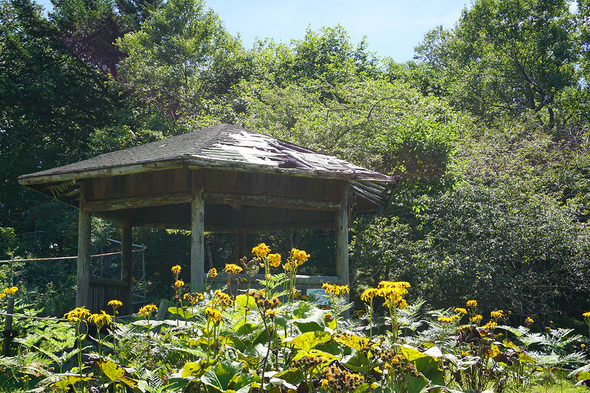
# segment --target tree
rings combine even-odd
[[[555,97],[561,92],[577,83],[575,70],[578,57],[574,16],[570,13],[567,0],[537,0],[531,1],[477,0],[470,9],[465,9],[455,28],[446,32],[440,27],[428,33],[423,42],[416,50],[418,58],[442,75],[452,103],[488,120],[503,114],[518,115],[531,111],[540,115],[545,114],[544,123],[550,128],[554,127],[559,107]]]
[[[14,227],[18,233],[35,230],[35,223],[26,219],[31,208],[46,199],[17,184],[17,176],[73,162],[88,158],[90,138],[94,130],[117,122],[117,111],[123,99],[120,89],[102,73],[74,55],[60,39],[60,32],[52,23],[43,17],[40,7],[27,0],[3,1],[0,5],[0,51],[2,60],[0,64],[0,186],[0,220],[1,226]],[[45,215],[48,220],[58,214],[57,209],[46,205]]]
[[[117,41],[118,48],[128,56],[120,62],[120,72],[125,86],[144,100],[154,105],[175,120],[186,120],[195,119],[208,114],[208,102],[229,89],[240,71],[240,66],[233,66],[240,63],[241,43],[227,32],[216,14],[210,10],[206,10],[203,0],[169,0],[162,8],[152,14],[151,18],[142,24],[140,30],[126,35]]]

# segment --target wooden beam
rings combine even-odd
[[[193,198],[191,204],[191,287],[193,291],[200,291],[204,289],[205,281],[204,265],[205,249],[204,237],[205,219],[205,202],[203,198],[203,187],[202,174],[198,173],[193,173]]]
[[[244,195],[229,193],[212,193],[207,192],[203,195],[207,203],[235,205],[241,205],[265,207],[288,208],[310,210],[337,211],[339,206],[339,202],[323,201],[319,201],[301,198],[273,196],[271,195]]]
[[[81,190],[81,195],[79,211],[78,240],[77,278],[76,305],[78,307],[84,306],[89,307],[89,299],[90,263],[91,239],[91,213],[85,209],[84,192]]]
[[[171,194],[138,196],[99,200],[86,202],[86,209],[91,212],[98,212],[122,210],[133,208],[151,207],[155,206],[172,205],[191,202],[191,193],[173,193]]]
[[[290,208],[307,210],[330,211],[337,211],[339,207],[339,202],[323,201],[318,201],[300,198],[283,197],[267,195],[244,195],[229,193],[212,193],[204,192],[203,197],[205,202],[208,203],[226,205],[241,205],[265,207]],[[183,203],[191,203],[192,197],[190,193],[171,193],[173,194],[137,196],[109,199],[105,199],[86,202],[86,209],[91,212],[100,212],[122,210],[133,208],[151,207],[156,206],[171,205]]]

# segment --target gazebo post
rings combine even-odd
[[[123,312],[127,314],[132,312],[131,302],[132,304],[132,290],[131,286],[132,276],[132,226],[123,226],[121,229],[122,238],[121,247],[121,280],[125,282],[127,285],[125,292],[125,299],[120,299],[123,303]]]
[[[90,262],[91,240],[91,213],[85,209],[85,194],[82,186],[80,190],[79,215],[78,242],[77,276],[76,306],[79,307],[83,306],[90,307],[89,301],[90,299],[89,293],[90,289]]]
[[[345,187],[339,210],[336,213],[335,242],[336,240],[336,272],[340,281],[340,285],[350,285],[349,274],[348,230],[348,187]],[[349,317],[349,312],[347,311],[344,315],[345,317]]]
[[[205,250],[204,249],[204,225],[205,217],[204,210],[205,204],[203,196],[203,187],[202,178],[195,174],[193,177],[193,194],[191,204],[191,287],[193,291],[203,290],[205,282],[204,263]]]

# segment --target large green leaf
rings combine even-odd
[[[235,391],[235,389],[230,389],[231,382],[237,381],[242,369],[242,362],[223,361],[216,364],[215,367],[208,369],[201,378],[201,382],[207,386],[211,387],[221,392]]]
[[[283,340],[284,343],[290,344],[299,349],[301,349],[306,352],[308,352],[317,345],[328,342],[332,337],[330,333],[322,331],[310,331],[295,337],[290,337]]]

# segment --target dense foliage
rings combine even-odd
[[[117,310],[124,304],[115,298],[108,302],[109,310],[92,314],[83,306],[70,310],[59,320],[41,318],[31,323],[29,317],[38,310],[23,307],[19,301],[22,291],[17,287],[5,288],[0,301],[17,302],[17,337],[6,336],[2,339],[4,355],[0,359],[0,391],[27,391],[192,392],[362,392],[405,393],[438,392],[506,392],[563,391],[563,384],[556,390],[552,385],[568,376],[584,382],[589,377],[588,366],[584,364],[588,337],[574,334],[572,330],[548,326],[538,333],[538,322],[528,317],[522,327],[503,325],[510,313],[495,309],[484,317],[480,312],[477,300],[471,298],[461,307],[445,310],[425,311],[423,300],[410,305],[405,299],[412,289],[407,281],[384,281],[362,292],[363,310],[356,310],[354,320],[341,317],[349,306],[346,301],[349,287],[325,283],[320,298],[306,299],[296,290],[296,272],[311,256],[302,250],[292,249],[286,260],[263,243],[251,249],[254,257],[243,267],[227,263],[223,271],[228,279],[224,291],[208,288],[202,293],[189,293],[182,278],[180,264],[171,268],[174,292],[173,305],[163,309],[153,304],[145,304],[131,320],[116,318]],[[258,269],[264,269],[265,280],[253,284],[252,277]],[[238,294],[238,287],[247,281],[248,291]],[[214,268],[207,273],[208,282],[218,274]],[[582,315],[590,328],[590,311]],[[579,391],[569,382],[569,391]],[[249,289],[257,283],[259,289]]]
[[[509,308],[516,323],[528,316],[572,322],[590,305],[588,230],[590,163],[588,153],[588,86],[590,29],[588,1],[542,0],[477,0],[464,10],[453,29],[434,28],[417,47],[415,61],[400,64],[367,51],[367,42],[353,43],[342,25],[307,31],[286,45],[263,39],[248,49],[225,30],[222,19],[201,0],[57,0],[48,16],[30,0],[0,0],[0,255],[43,256],[75,254],[76,213],[18,185],[17,176],[221,122],[231,122],[327,153],[403,179],[391,205],[378,217],[358,217],[352,229],[351,260],[355,272],[353,296],[383,280],[407,280],[430,307],[445,307],[477,296],[483,309]],[[146,248],[147,272],[156,284],[166,281],[170,264],[189,260],[186,235],[138,228],[133,234]],[[269,235],[274,245],[287,249],[309,243],[325,254],[332,234],[301,232]],[[224,263],[232,239],[208,235],[208,255],[213,267]],[[96,222],[95,245],[105,238],[119,236],[114,226]],[[166,295],[160,286],[153,298]]]

